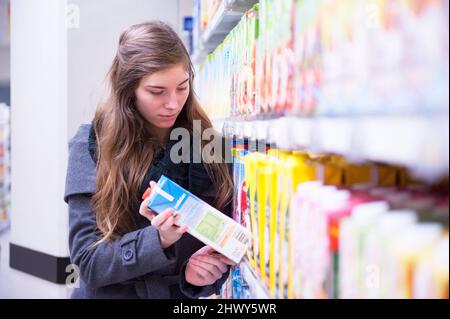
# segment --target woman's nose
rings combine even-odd
[[[177,109],[178,107],[178,102],[176,93],[171,93],[173,94],[170,94],[167,101],[166,100],[165,108],[170,109]]]

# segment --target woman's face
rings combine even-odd
[[[190,89],[189,84],[189,75],[182,64],[179,64],[164,70],[159,71],[142,78],[135,92],[137,108],[140,113],[148,123],[157,128],[162,129],[172,128],[188,97]]]

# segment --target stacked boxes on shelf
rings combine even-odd
[[[222,44],[210,55],[201,68],[196,87],[203,105],[212,117],[221,118],[232,116],[247,118],[257,115],[271,116],[282,114],[319,115],[378,115],[448,113],[449,95],[448,17],[449,5],[447,0],[425,1],[396,1],[378,0],[368,3],[356,0],[341,1],[331,0],[260,0],[228,35]]]
[[[405,167],[375,162],[356,162],[335,154],[316,154],[308,150],[298,151],[267,144],[253,133],[235,131],[233,136],[234,218],[250,230],[253,236],[244,262],[233,269],[223,291],[223,298],[448,298],[449,273],[448,268],[449,223],[448,178],[442,183],[435,181],[427,186],[413,179]],[[354,0],[262,0],[243,15],[239,23],[201,66],[194,84],[202,105],[213,119],[263,120],[287,115],[318,118],[342,116],[352,119],[382,115],[386,118],[406,115],[431,117],[448,115],[449,87],[448,23],[449,4],[446,0],[402,1],[374,0],[369,2]],[[265,137],[272,142],[272,133],[267,131]],[[313,129],[310,139],[315,140]]]
[[[0,103],[0,232],[8,227],[9,223],[10,199],[10,110],[9,106],[5,105],[4,103]]]
[[[432,188],[420,184],[409,176],[407,170],[401,167],[377,163],[352,163],[339,156],[325,156],[302,152],[292,152],[270,149],[265,153],[252,151],[248,143],[236,143],[233,149],[234,161],[234,179],[236,187],[234,199],[234,217],[250,230],[253,235],[245,263],[233,271],[224,298],[255,298],[243,268],[248,267],[268,297],[281,298],[448,298],[448,231],[449,217],[448,186],[438,185]]]

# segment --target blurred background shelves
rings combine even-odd
[[[372,116],[350,117],[328,117],[306,118],[291,116],[282,117],[274,119],[255,121],[225,120],[214,120],[215,129],[229,136],[261,139],[281,149],[288,150],[307,150],[318,152],[341,154],[355,161],[369,160],[408,166],[422,178],[432,180],[448,172],[449,166],[449,119],[448,114],[428,116]]]
[[[244,280],[249,287],[251,292],[252,292],[252,296],[248,296],[256,299],[274,299],[274,298],[261,283],[261,279],[257,276],[250,266],[246,262],[242,262],[239,266]]]
[[[251,8],[254,4],[258,2],[257,0],[252,0],[248,1],[242,0],[227,0],[223,1],[212,3],[212,8],[206,11],[214,12],[213,13],[206,25],[204,30],[198,33],[198,40],[194,40],[194,51],[192,55],[192,60],[195,65],[201,64],[206,58],[208,54],[214,51],[217,47],[225,38],[228,34],[238,23],[247,10]]]

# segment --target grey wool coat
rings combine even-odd
[[[162,249],[157,231],[146,218],[139,214],[138,208],[133,218],[139,228],[116,240],[99,244],[93,248],[91,247],[99,238],[95,215],[91,205],[91,198],[96,188],[96,150],[95,133],[91,124],[85,124],[80,126],[76,134],[69,143],[69,156],[64,199],[69,207],[69,245],[71,262],[79,268],[80,286],[73,291],[72,298],[171,298],[182,299],[203,297],[219,292],[229,272],[225,273],[214,285],[199,287],[188,284],[185,279],[184,272],[189,256],[205,245],[187,233],[179,241],[167,249]],[[170,142],[157,155],[149,167],[148,172],[136,198],[138,207],[143,193],[151,180],[157,181],[162,174],[167,176],[196,195],[211,204],[216,194],[212,183],[201,163],[187,163],[175,164],[170,160],[169,151],[175,142]]]

